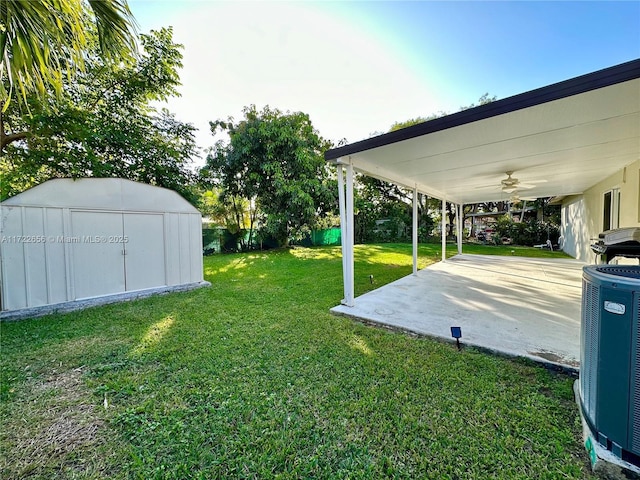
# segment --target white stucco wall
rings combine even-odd
[[[602,231],[604,218],[604,193],[618,187],[620,192],[619,227],[640,227],[640,159],[612,175],[604,179],[580,195],[568,197],[562,203],[562,223],[561,232],[564,238],[564,251],[582,261],[594,263],[595,256],[589,247]]]
[[[121,179],[61,179],[51,180],[0,203],[0,287],[2,311],[13,311],[163,287],[172,287],[203,282],[201,214],[175,191]]]
[[[563,245],[563,250],[568,254],[578,259],[585,260],[586,252],[582,250],[584,246],[582,241],[583,233],[590,230],[585,226],[588,219],[585,209],[585,203],[582,195],[568,198],[562,203],[561,234],[564,238]]]

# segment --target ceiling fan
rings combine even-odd
[[[501,187],[502,191],[508,194],[514,193],[518,190],[523,190],[530,189],[535,187],[537,183],[543,183],[547,180],[540,180],[534,181],[527,183],[521,183],[519,179],[511,176],[514,174],[514,171],[506,171],[507,178],[501,180]]]
[[[514,193],[510,195],[509,200],[510,203],[518,203],[522,201],[526,202],[529,201],[534,201],[538,199],[535,197],[522,197],[517,193],[519,192],[514,192]]]
[[[513,177],[514,171],[506,171],[505,174],[507,177],[500,180],[499,184],[493,183],[488,185],[476,186],[475,189],[490,189],[495,190],[499,186],[502,192],[509,195],[513,194],[517,195],[521,190],[525,190],[533,188],[538,184],[547,182],[547,180],[543,179],[527,181],[523,183],[517,177]]]

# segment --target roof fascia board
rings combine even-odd
[[[356,171],[370,177],[380,180],[398,185],[398,186],[412,190],[416,188],[418,192],[433,198],[445,199],[449,202],[456,203],[455,199],[447,197],[444,193],[430,188],[424,185],[407,178],[401,176],[395,175],[388,171],[377,166],[370,166],[356,158],[357,159],[350,159],[350,161]]]
[[[326,151],[325,160],[329,161],[345,156],[384,146],[447,129],[553,101],[613,85],[640,78],[640,58],[625,63],[577,77],[503,99],[398,130]]]

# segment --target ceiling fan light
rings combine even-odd
[[[503,186],[502,189],[502,191],[509,194],[514,193],[517,189],[517,187],[515,186]]]

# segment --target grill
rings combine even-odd
[[[630,228],[623,228],[605,231],[599,234],[599,238],[597,242],[591,245],[592,251],[596,253],[605,263],[609,263],[614,257],[622,257],[640,259],[640,228],[636,227]]]

